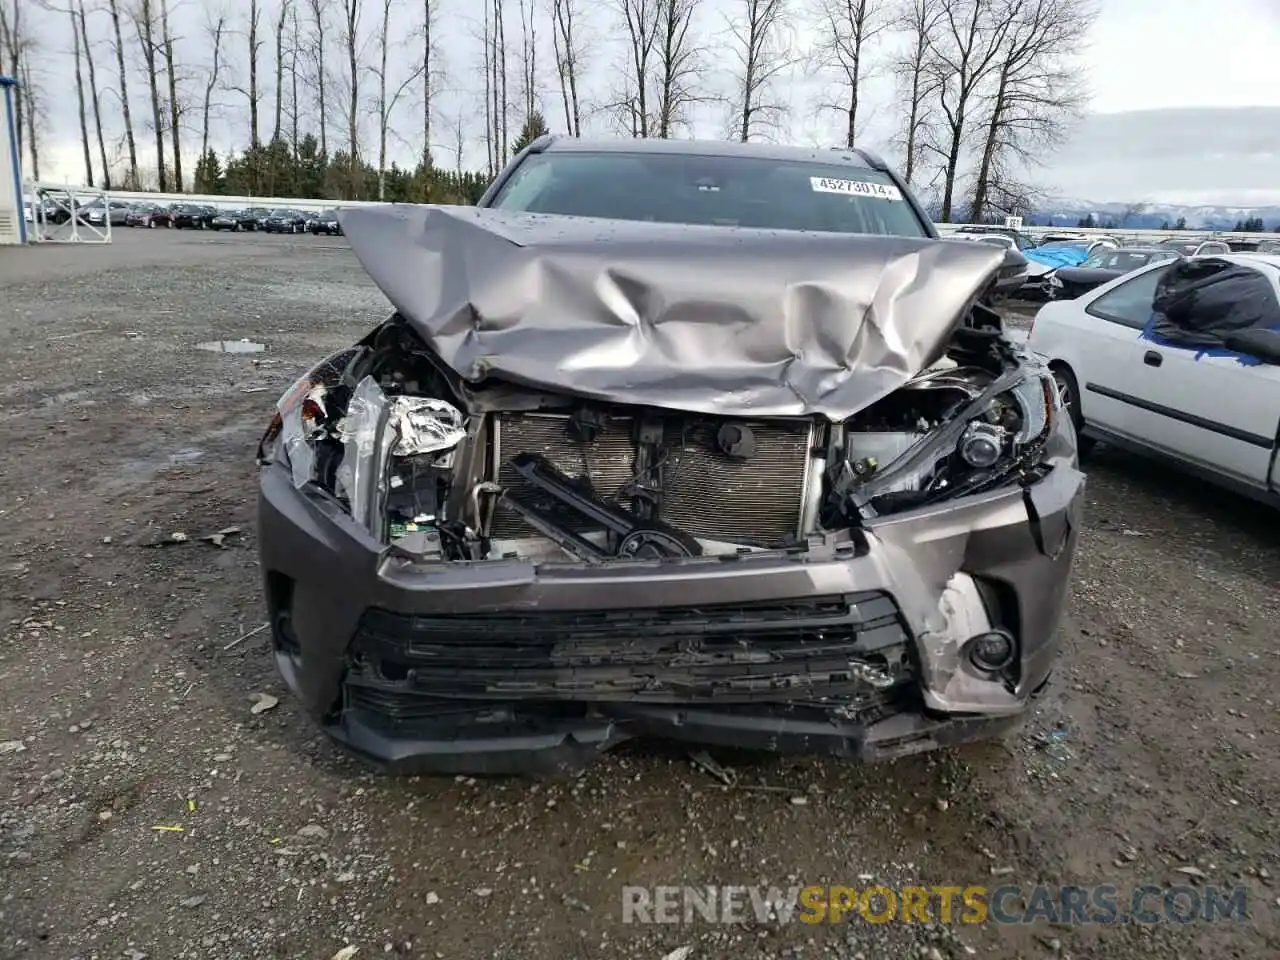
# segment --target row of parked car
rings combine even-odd
[[[223,230],[235,232],[258,231],[273,233],[302,233],[342,235],[335,208],[318,212],[283,208],[256,207],[238,210],[222,210],[213,206],[185,203],[161,204],[116,200],[98,201],[77,207],[77,214],[86,224],[101,228],[109,219],[111,226],[180,229]],[[47,224],[66,223],[72,215],[68,204],[46,201],[40,214]]]
[[[1006,264],[1001,273],[1000,291],[1020,299],[1038,301],[1076,298],[1116,278],[1153,263],[1185,257],[1223,255],[1234,253],[1280,253],[1280,239],[1262,241],[1209,239],[1192,236],[1169,237],[1152,243],[1126,245],[1114,237],[1071,234],[1047,234],[1035,239],[1015,229],[995,226],[965,226],[956,231],[953,237],[1001,246],[1006,249]],[[1014,269],[1019,263],[1026,268],[1020,272]]]

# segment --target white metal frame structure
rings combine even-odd
[[[33,200],[34,241],[48,243],[111,243],[111,232],[109,198],[106,192],[98,188],[46,183],[31,183],[26,186]],[[83,214],[84,208],[91,204],[102,204],[107,211],[101,228],[88,223]]]
[[[24,244],[27,240],[20,159],[13,98],[16,94],[17,82],[9,77],[0,75],[0,245]]]

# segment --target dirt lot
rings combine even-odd
[[[628,744],[570,783],[381,778],[338,754],[309,726],[274,676],[263,633],[226,648],[263,620],[256,565],[254,445],[277,395],[318,356],[350,342],[387,309],[340,240],[119,230],[111,248],[0,250],[0,530],[0,958],[329,958],[338,950],[445,958],[653,958],[766,958],[1262,957],[1280,954],[1280,720],[1280,516],[1119,454],[1100,451],[1090,464],[1088,527],[1081,544],[1057,692],[1010,741],[873,767],[810,759],[717,755],[750,788],[726,788],[673,747]],[[868,884],[868,878],[893,885],[1116,884],[1246,885],[1248,920],[1103,926],[866,924],[623,925],[623,884]],[[263,353],[204,353],[196,343],[245,338],[266,345]],[[256,694],[279,696],[275,709],[251,713]],[[230,528],[221,547],[200,538]]]

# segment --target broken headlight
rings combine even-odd
[[[1045,436],[1052,421],[1053,413],[1058,404],[1058,394],[1052,377],[1047,374],[1035,374],[1027,377],[1009,390],[996,396],[988,409],[977,422],[985,421],[997,424],[1006,431],[1015,448],[1035,443]]]
[[[260,466],[282,459],[289,465],[293,473],[295,485],[300,487],[312,479],[314,473],[313,450],[309,443],[303,442],[313,438],[326,422],[334,399],[330,392],[345,390],[341,385],[347,368],[360,351],[349,349],[330,356],[295,382],[281,396],[267,428],[259,443],[256,460]]]
[[[978,491],[1002,481],[1033,457],[1049,433],[1060,401],[1051,376],[1037,370],[1013,381],[1007,377],[995,382],[970,401],[954,408],[939,423],[905,418],[911,408],[901,408],[895,432],[884,432],[885,427],[894,426],[892,417],[877,411],[866,417],[880,432],[862,432],[855,423],[847,434],[846,460],[831,479],[831,507],[839,507],[844,515],[867,517]],[[866,456],[869,441],[878,455],[893,449],[893,458],[882,463],[879,456]]]

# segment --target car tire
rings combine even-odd
[[[148,229],[155,229],[155,223],[153,219],[148,219],[147,224]]]
[[[1077,439],[1077,448],[1081,457],[1088,455],[1096,444],[1093,439],[1084,436],[1084,421],[1080,405],[1080,392],[1078,382],[1072,370],[1065,364],[1058,363],[1050,366],[1064,407],[1071,419]]]

